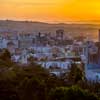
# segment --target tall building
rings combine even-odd
[[[100,30],[99,28],[98,35],[98,39],[100,43]]]
[[[64,30],[60,29],[58,30],[56,30],[56,38],[58,38],[63,39],[64,37]]]

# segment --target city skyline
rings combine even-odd
[[[3,0],[1,1],[0,2],[0,19],[18,20],[25,20],[38,21],[51,23],[54,22],[62,23],[71,22],[76,22],[81,23],[85,22],[92,23],[100,23],[100,6],[100,1],[98,0],[66,0],[41,0],[43,1],[39,0],[35,1],[35,0],[17,0]]]

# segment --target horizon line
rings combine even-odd
[[[35,20],[21,19],[8,19],[4,18],[6,19],[0,19],[2,21],[13,21],[26,22],[34,22],[32,23],[37,22],[51,24],[100,24],[100,20],[86,20],[72,21],[64,21],[66,22],[60,21],[43,21]]]

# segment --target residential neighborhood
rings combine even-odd
[[[27,33],[23,34],[9,34],[5,33],[0,35],[0,49],[2,50],[6,48],[11,53],[12,61],[16,63],[23,64],[29,64],[29,59],[30,57],[34,59],[32,61],[48,69],[53,68],[52,72],[50,72],[54,74],[59,73],[65,73],[74,61],[80,68],[82,64],[86,67],[85,68],[81,68],[85,73],[86,77],[90,80],[95,80],[97,76],[100,78],[99,72],[100,68],[99,69],[100,63],[100,37],[100,31],[98,31],[98,40],[99,41],[95,42],[87,37],[83,37],[81,36],[75,39],[75,38],[65,34],[64,30],[60,29],[55,32],[57,33],[52,36],[50,33],[42,33],[40,32],[36,35],[31,34]],[[92,74],[94,76],[91,76],[91,72]],[[60,70],[55,70],[58,69]]]

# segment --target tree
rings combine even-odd
[[[11,56],[10,52],[6,49],[4,49],[2,54],[0,55],[0,59],[4,61],[7,61],[11,60]]]
[[[19,100],[19,97],[17,93],[17,89],[16,88],[11,80],[3,80],[5,79],[1,80],[0,78],[0,100]]]
[[[39,79],[35,77],[31,78],[32,79],[25,78],[20,84],[19,90],[21,91],[19,91],[20,99],[23,100],[46,100],[46,89],[44,81]]]
[[[27,59],[30,64],[34,64],[35,62],[34,63],[35,60],[33,56],[31,56]]]
[[[5,71],[4,71],[0,77],[0,100],[16,100],[17,97],[17,100],[38,100],[43,99],[41,100],[46,100],[46,88],[45,81],[49,76],[48,71],[41,67],[41,66],[34,64],[26,66],[18,66],[16,63],[11,69],[9,68]],[[6,66],[4,65],[3,65],[4,67]]]
[[[70,70],[67,76],[68,81],[72,83],[73,84],[77,84],[77,82],[82,81],[84,79],[84,75],[82,70],[80,68],[79,69],[75,63],[72,63],[71,68],[68,70]]]
[[[54,89],[52,89],[49,95],[49,100],[99,100],[99,98],[93,94],[87,91],[82,89],[77,86],[73,86],[71,87],[67,88],[69,87],[61,87]]]
[[[10,67],[15,63],[13,62],[12,62],[11,58],[11,54],[10,53],[7,49],[3,49],[1,54],[0,55],[0,62],[5,62],[5,65],[9,67]]]

